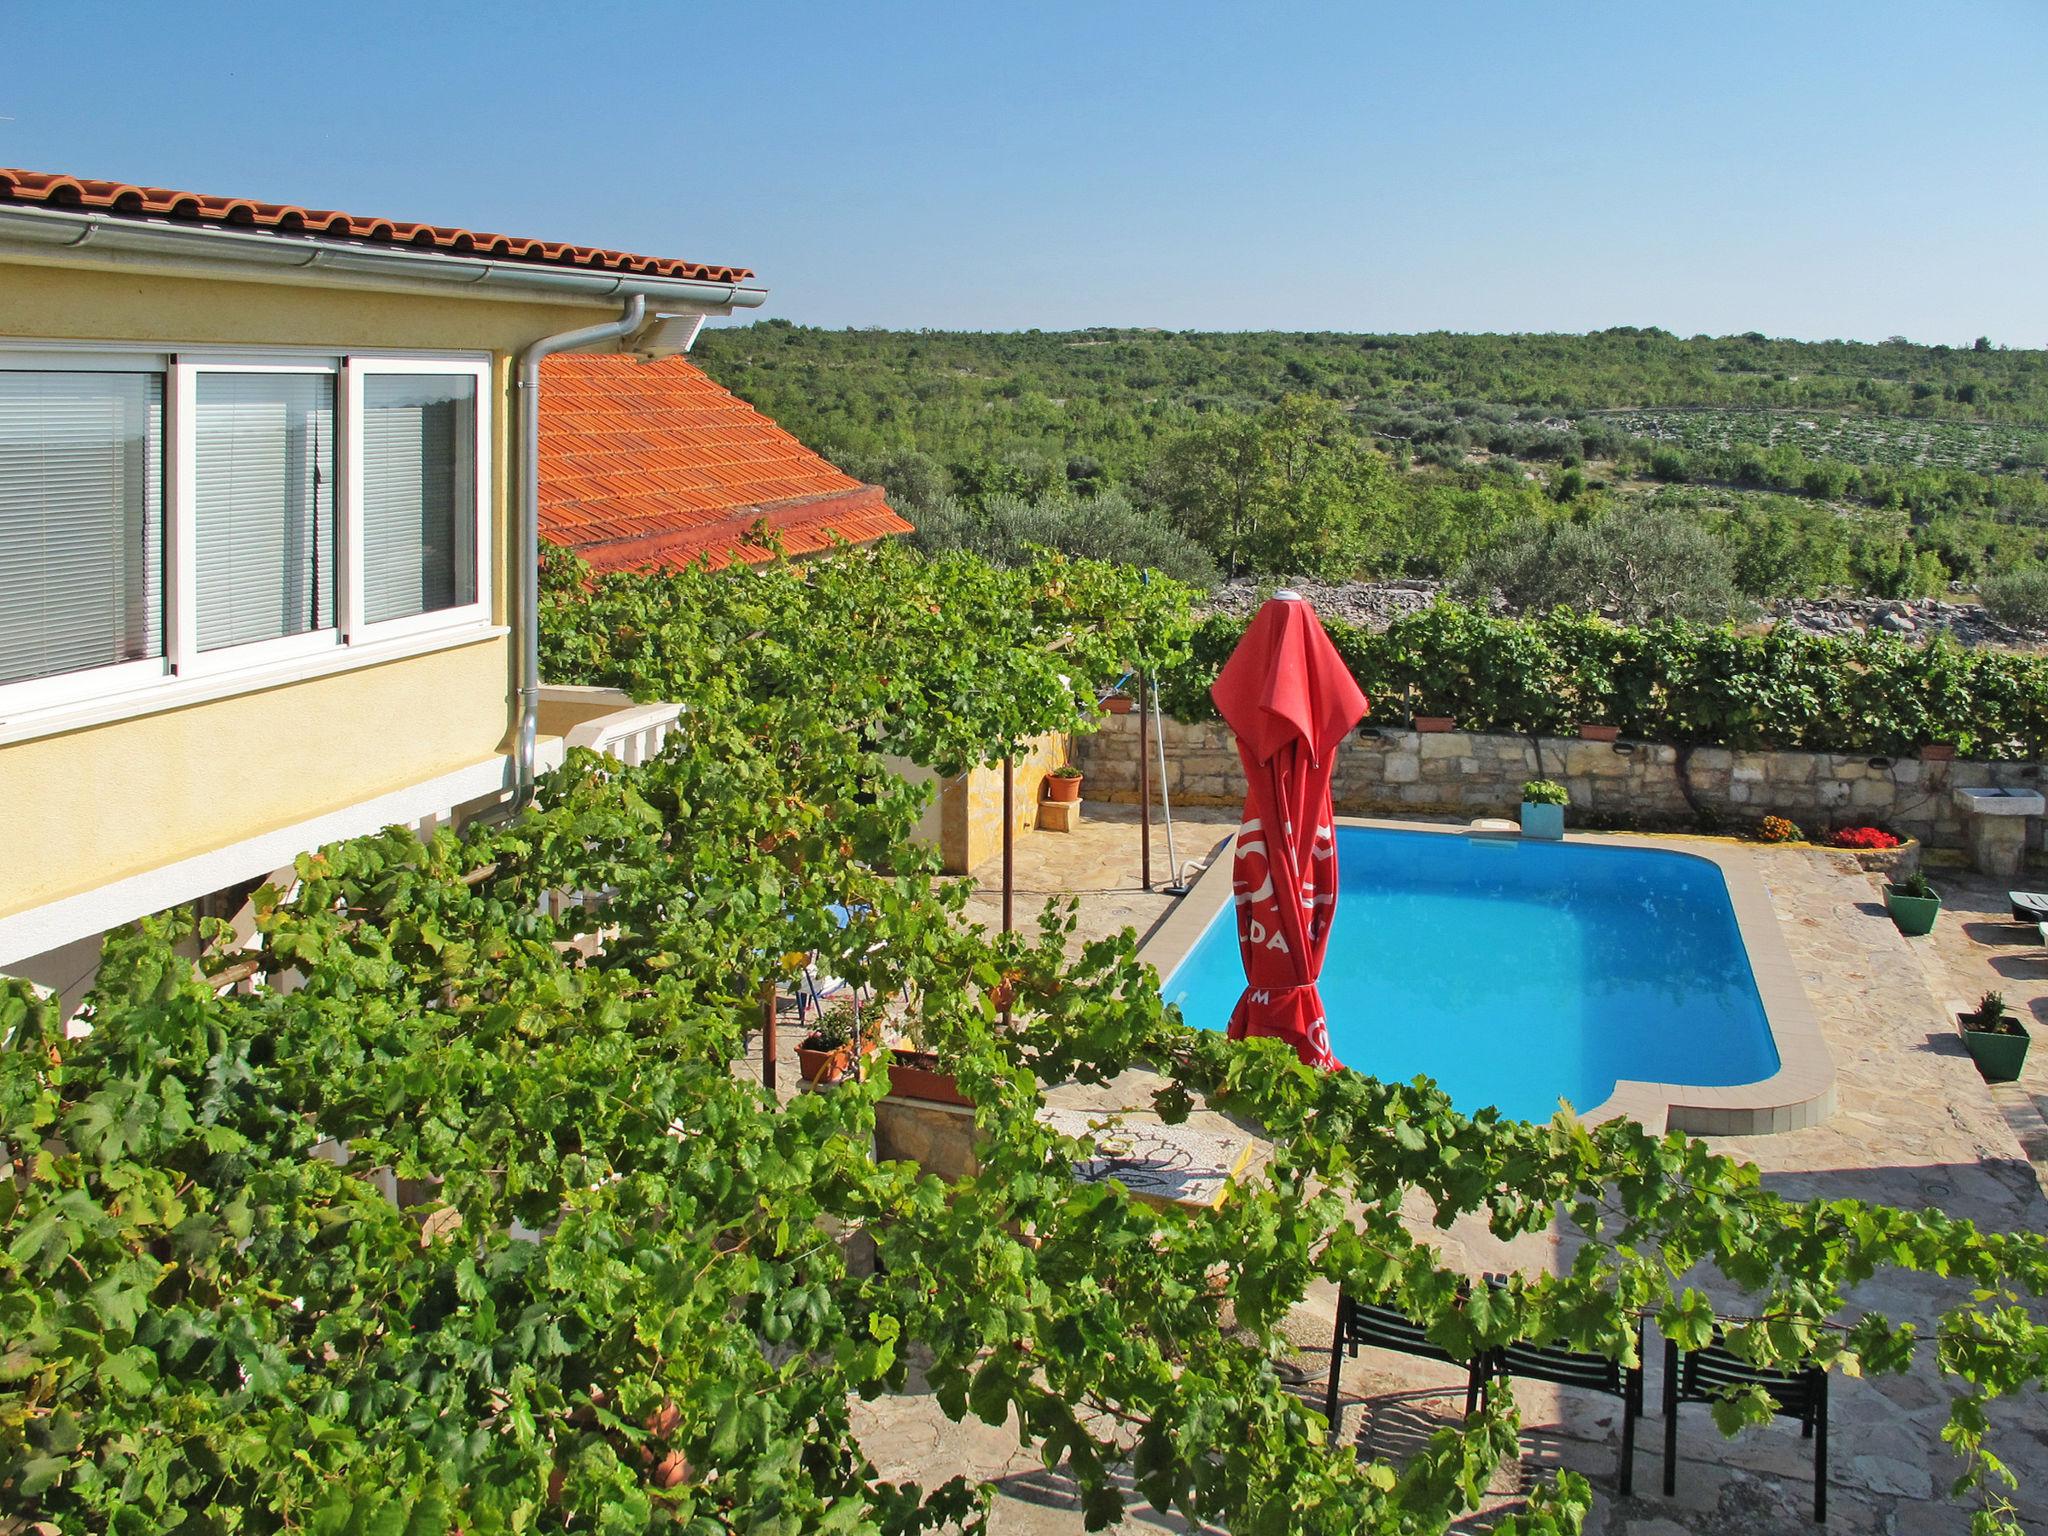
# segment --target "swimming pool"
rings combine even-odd
[[[1467,1113],[1489,1105],[1520,1119],[1547,1120],[1563,1099],[1582,1114],[1608,1103],[1622,1082],[1696,1086],[1709,1106],[1722,1102],[1710,1090],[1770,1080],[1781,1068],[1779,1052],[1721,865],[1706,858],[1660,849],[1339,825],[1341,893],[1321,986],[1334,1053],[1349,1066],[1388,1081],[1430,1076]],[[1244,985],[1225,866],[1203,880],[1222,880],[1221,906],[1161,987],[1193,1025],[1222,1030]]]

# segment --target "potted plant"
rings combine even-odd
[[[1759,824],[1757,834],[1760,841],[1774,844],[1803,841],[1803,833],[1797,824],[1786,818],[1767,814]]]
[[[1995,1083],[2012,1082],[2020,1077],[2030,1042],[2030,1034],[2018,1018],[2007,1012],[2002,995],[1994,990],[1984,993],[1975,1011],[1958,1016],[1964,1044],[1985,1081]]]
[[[1900,932],[1907,936],[1923,936],[1931,932],[1940,909],[1940,897],[1922,874],[1916,871],[1896,883],[1887,883],[1884,888],[1886,909]]]
[[[1046,799],[1055,802],[1076,802],[1080,800],[1083,775],[1079,769],[1070,765],[1063,765],[1050,770],[1044,781]]]
[[[1927,762],[1949,762],[1954,760],[1957,754],[1956,744],[1949,742],[1930,742],[1922,745],[1919,750],[1920,760]]]
[[[830,1086],[844,1080],[852,1070],[856,1052],[865,1051],[858,1005],[851,998],[832,1004],[820,1013],[813,1029],[798,1045],[800,1076],[804,1083],[816,1087]]]
[[[1416,714],[1412,721],[1415,731],[1423,733],[1447,733],[1455,728],[1455,717],[1447,716]]]
[[[943,1069],[936,1053],[905,1044],[892,1047],[889,1064],[889,1094],[895,1097],[973,1108],[973,1101],[960,1092],[955,1075]]]
[[[1555,840],[1562,839],[1564,828],[1564,809],[1569,803],[1569,793],[1562,784],[1546,779],[1526,781],[1522,787],[1520,813],[1522,836]]]
[[[1611,724],[1581,723],[1578,728],[1579,738],[1592,742],[1611,743],[1618,739],[1620,732],[1620,726]]]

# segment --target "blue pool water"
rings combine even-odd
[[[1710,861],[1675,852],[1340,826],[1341,895],[1321,983],[1333,1050],[1348,1066],[1390,1082],[1428,1075],[1466,1112],[1490,1105],[1518,1119],[1547,1120],[1563,1099],[1582,1112],[1603,1103],[1620,1079],[1732,1087],[1775,1073],[1779,1061],[1721,873]],[[1222,1030],[1244,985],[1231,905],[1227,904],[1161,989],[1193,1025]]]

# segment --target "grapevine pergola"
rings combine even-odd
[[[882,768],[885,749],[942,767],[1000,757],[1132,662],[1167,662],[1185,631],[1184,595],[1109,568],[1049,560],[1019,573],[883,550],[794,569],[563,583],[546,622],[551,674],[686,704],[668,751],[635,770],[577,753],[519,817],[424,841],[398,830],[303,857],[296,893],[259,896],[264,976],[236,991],[217,978],[243,961],[219,926],[171,915],[110,939],[85,1040],[67,1040],[54,1007],[17,983],[0,993],[0,1140],[0,1509],[34,1531],[915,1531],[980,1520],[991,1495],[962,1477],[929,1489],[882,1480],[850,1426],[852,1402],[902,1387],[913,1358],[946,1414],[1008,1424],[1076,1480],[1091,1527],[1117,1516],[1123,1474],[1151,1504],[1241,1532],[1427,1532],[1472,1506],[1517,1433],[1511,1392],[1396,1465],[1341,1450],[1273,1368],[1282,1318],[1319,1277],[1401,1305],[1454,1352],[1554,1337],[1625,1356],[1641,1314],[1688,1347],[1717,1326],[1762,1363],[1807,1356],[1870,1373],[1934,1366],[1958,1383],[1948,1430],[1984,1531],[2020,1529],[1983,1426],[1988,1399],[2043,1384],[2048,1334],[2026,1308],[2048,1285],[2041,1237],[1987,1233],[1940,1213],[1773,1196],[1750,1169],[1675,1135],[1460,1115],[1434,1090],[1302,1069],[1285,1048],[1188,1029],[1165,1007],[1129,936],[1080,944],[1059,905],[1028,936],[985,933],[911,838],[923,797]],[[774,955],[814,947],[836,973],[910,996],[912,1025],[975,1099],[982,1168],[950,1186],[872,1154],[882,1075],[780,1104],[736,1071]],[[1048,1084],[1101,1081],[1144,1065],[1168,1120],[1202,1102],[1261,1126],[1273,1155],[1219,1210],[1191,1218],[1069,1176],[1082,1147],[1034,1118]],[[1571,1268],[1473,1292],[1400,1214],[1411,1193],[1506,1238],[1563,1223],[1580,1238]],[[1874,1314],[1841,1321],[1854,1285],[1885,1267],[1935,1271],[1959,1284],[1932,1344]],[[1500,1530],[1574,1531],[1591,1498],[1583,1478],[1556,1472]],[[1681,1278],[1703,1264],[1746,1297],[1729,1316]],[[1723,1405],[1728,1428],[1768,1411],[1745,1397]],[[556,891],[596,892],[587,908],[543,901]],[[377,1169],[396,1176],[411,1208],[387,1200]],[[1015,1016],[1001,1029],[991,991],[1002,982]],[[833,901],[861,914],[843,931],[822,912]],[[855,1234],[882,1262],[849,1264]]]

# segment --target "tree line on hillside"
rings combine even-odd
[[[769,322],[707,336],[699,360],[716,376],[853,473],[885,485],[928,549],[966,549],[1004,561],[1033,546],[1145,564],[1199,585],[1238,574],[1450,578],[1470,591],[1493,575],[1547,570],[1541,593],[1590,564],[1613,576],[1652,533],[1684,553],[1692,580],[1672,613],[1734,612],[1745,600],[1853,589],[1886,596],[1919,596],[2033,567],[2048,558],[2048,356],[2036,351],[1677,337],[1629,327],[1588,336],[1205,335],[1126,331],[1000,334],[829,332]],[[1643,404],[1728,407],[1672,431],[1667,413],[1608,414]],[[1826,421],[1772,414],[1787,408],[1838,413]],[[1512,605],[1530,582],[1496,584]]]

